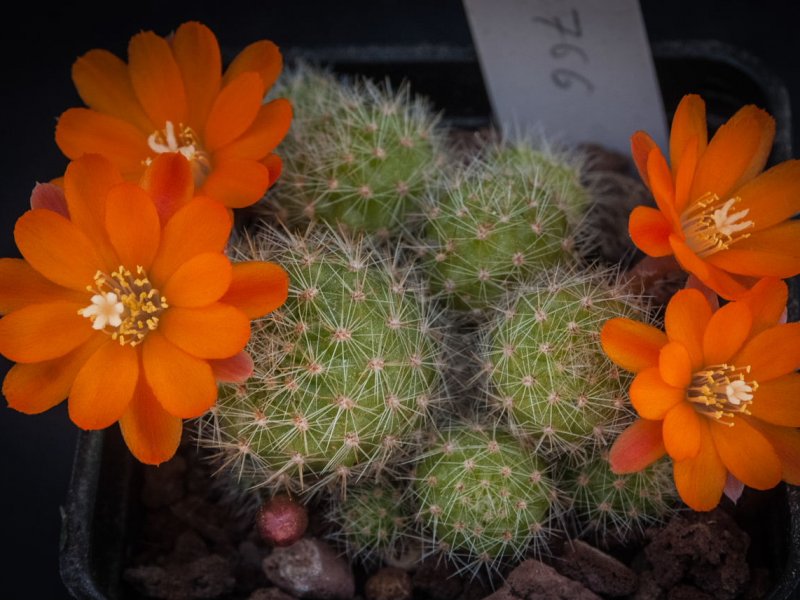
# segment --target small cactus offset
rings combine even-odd
[[[464,569],[476,571],[483,565],[493,571],[504,563],[518,561],[530,548],[541,550],[552,519],[557,513],[555,490],[546,472],[547,466],[515,438],[500,428],[490,431],[477,426],[455,426],[434,441],[431,447],[421,457],[416,467],[415,490],[419,505],[419,517],[436,548]]]
[[[407,85],[394,92],[388,84],[381,86],[367,80],[344,82],[327,73],[304,67],[287,77],[279,93],[293,101],[299,115],[282,147],[284,173],[271,198],[287,215],[289,223],[302,224],[314,219],[354,231],[363,231],[386,236],[404,228],[411,214],[419,213],[421,197],[436,174],[436,164],[442,152],[441,134],[437,130],[438,119],[424,100],[411,96]]]
[[[556,155],[519,145],[493,145],[447,180],[440,191],[430,197],[422,251],[426,254],[431,290],[449,300],[455,308],[479,310],[491,307],[504,293],[513,289],[542,269],[572,260],[573,231],[587,198],[587,191],[580,185],[578,169]]]
[[[608,462],[608,452],[604,450],[578,468],[570,470],[564,476],[562,482],[569,501],[584,535],[593,535],[596,540],[613,540],[624,541],[635,534],[643,532],[645,528],[663,520],[674,511],[678,498],[672,476],[672,466],[668,460],[661,460],[637,473],[618,475],[613,473]]]
[[[328,519],[336,527],[330,537],[344,547],[348,556],[365,564],[373,564],[379,562],[395,562],[404,558],[418,543],[414,522],[414,511],[407,484],[404,488],[386,481],[361,483],[348,489],[347,495],[342,499],[335,498]]]
[[[490,406],[506,415],[513,433],[530,440],[551,459],[580,461],[595,448],[604,446],[619,433],[626,423],[630,412],[625,406],[628,376],[617,369],[602,353],[599,343],[599,332],[604,322],[611,317],[641,316],[641,301],[610,281],[613,274],[606,272],[589,272],[557,268],[542,275],[539,282],[527,286],[508,298],[508,302],[485,327],[480,357],[487,375],[487,395]]]
[[[261,323],[248,348],[255,361],[255,375],[243,386],[224,386],[213,414],[215,428],[204,427],[204,443],[220,450],[250,484],[304,493],[337,483],[343,486],[355,479],[391,466],[391,461],[414,443],[414,433],[428,421],[429,409],[439,393],[439,343],[427,307],[411,283],[361,237],[351,240],[322,226],[302,236],[261,231],[255,239],[241,243],[238,251],[249,260],[267,255],[281,264],[290,275],[290,295],[284,307]]]

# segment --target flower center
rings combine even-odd
[[[723,205],[719,207],[719,198],[717,194],[706,193],[689,207],[681,216],[681,223],[685,236],[687,245],[702,259],[722,250],[726,249],[736,242],[749,237],[750,233],[741,233],[754,225],[754,221],[744,220],[749,213],[749,209],[733,212],[734,207],[742,200],[738,197],[730,198]]]
[[[751,366],[741,367],[724,364],[710,366],[694,374],[686,395],[687,399],[699,413],[733,427],[733,417],[737,414],[750,414],[748,407],[753,401],[753,395],[758,388],[758,383],[753,380],[746,380],[745,375],[750,373]]]
[[[168,307],[166,300],[152,285],[146,275],[143,267],[137,265],[135,277],[126,267],[121,266],[109,276],[99,271],[94,276],[94,285],[87,286],[88,291],[93,292],[90,305],[78,311],[80,315],[90,319],[93,329],[107,332],[122,345],[129,344],[136,347],[149,332],[157,329],[161,312]]]
[[[181,153],[191,164],[195,185],[200,187],[211,170],[211,164],[209,154],[203,150],[198,137],[194,130],[189,127],[179,123],[177,133],[173,121],[167,121],[164,129],[153,132],[148,138],[148,144],[151,150],[157,154],[166,153]],[[146,165],[150,165],[151,159],[149,158],[144,161]]]

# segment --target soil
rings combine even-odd
[[[747,491],[737,506],[726,500],[721,507],[709,513],[679,512],[665,526],[649,529],[634,545],[622,546],[609,540],[605,549],[579,540],[568,541],[550,557],[530,558],[493,581],[463,577],[445,563],[432,558],[407,569],[377,565],[371,570],[349,565],[338,549],[324,539],[327,525],[320,517],[321,512],[310,507],[310,526],[304,538],[288,548],[272,549],[258,536],[253,509],[227,498],[216,486],[211,464],[189,443],[172,460],[158,468],[145,467],[139,494],[142,512],[136,517],[139,534],[132,542],[123,575],[124,597],[175,600],[213,599],[226,600],[290,600],[294,598],[389,600],[481,600],[502,600],[628,598],[633,600],[752,599],[765,597],[778,576],[764,537],[764,523],[757,518],[770,512],[766,507],[780,504],[780,491],[766,494]]]

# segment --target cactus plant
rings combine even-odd
[[[222,451],[236,466],[237,473],[252,484],[285,487],[300,494],[337,482],[343,484],[389,465],[393,456],[413,445],[415,431],[428,420],[429,409],[439,393],[439,344],[427,306],[410,281],[361,237],[351,239],[320,226],[303,236],[265,231],[239,245],[239,253],[250,259],[267,256],[279,262],[291,276],[290,296],[283,308],[260,323],[253,335],[249,349],[255,360],[255,374],[246,384],[222,387],[219,402],[213,413],[214,427],[205,427],[203,442]]]
[[[367,80],[352,82],[337,79],[334,75],[305,66],[286,76],[277,93],[287,96],[295,105],[297,114],[291,132],[282,146],[284,161],[283,179],[270,198],[287,212],[290,223],[306,223],[310,219],[345,227],[352,231],[363,231],[385,235],[404,227],[411,213],[418,213],[420,199],[435,171],[435,166],[442,149],[441,135],[436,128],[438,120],[425,100],[411,96],[408,86],[401,86],[396,92],[387,84],[381,86]]]
[[[539,280],[511,295],[505,306],[484,329],[481,356],[487,374],[486,391],[490,406],[508,416],[512,433],[534,440],[539,450],[552,457],[581,460],[596,447],[602,447],[622,429],[629,413],[625,405],[628,376],[617,369],[602,353],[599,343],[599,330],[608,318],[619,316],[642,316],[641,300],[613,282],[613,273],[606,271],[589,272],[557,268],[541,275]]]
[[[430,533],[436,547],[467,570],[476,570],[482,565],[494,570],[505,561],[516,561],[532,546],[540,549],[548,531],[550,520],[557,511],[550,512],[556,498],[554,488],[546,472],[546,465],[509,433],[499,428],[492,430],[458,424],[445,432],[420,459],[416,467],[415,488],[419,504],[419,518]]]
[[[366,564],[372,564],[383,561],[395,561],[405,556],[416,542],[413,505],[408,493],[408,485],[403,488],[390,482],[367,482],[351,487],[344,498],[334,498],[328,519],[335,527],[330,537],[339,542],[351,559],[356,559]]]
[[[563,486],[584,534],[593,534],[598,541],[626,540],[634,534],[643,532],[646,527],[660,521],[673,512],[677,501],[677,494],[674,485],[670,460],[663,459],[637,473],[618,475],[612,472],[608,464],[608,453],[604,450],[578,468],[569,470],[563,478]]]
[[[572,260],[573,230],[587,200],[587,192],[579,182],[579,170],[565,159],[544,151],[534,150],[522,144],[512,145],[494,144],[446,181],[442,190],[430,197],[422,249],[427,254],[431,291],[443,295],[458,309],[484,309],[496,303],[503,294],[529,279],[541,269]]]

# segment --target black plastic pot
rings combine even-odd
[[[61,547],[61,575],[66,587],[77,599],[122,600],[133,596],[122,584],[121,575],[126,545],[136,534],[129,526],[137,507],[136,493],[142,470],[126,449],[116,428],[100,432],[82,432],[79,437],[69,490],[63,512]],[[777,134],[771,162],[779,162],[791,158],[791,113],[787,90],[757,60],[735,49],[713,41],[683,41],[657,44],[653,50],[666,110],[673,110],[684,93],[697,92],[706,99],[710,127],[717,127],[742,105],[753,103],[766,109],[777,121]],[[308,49],[285,49],[286,58],[330,65],[338,72],[363,74],[377,79],[389,78],[392,82],[409,81],[414,92],[428,96],[454,127],[473,129],[490,125],[490,108],[473,47],[427,45],[386,47],[342,46]],[[800,597],[800,488],[785,486],[753,509],[753,518],[758,519],[760,536],[754,537],[753,548],[763,565],[783,574],[767,599],[782,600]],[[800,281],[790,281],[790,320],[800,319]]]

